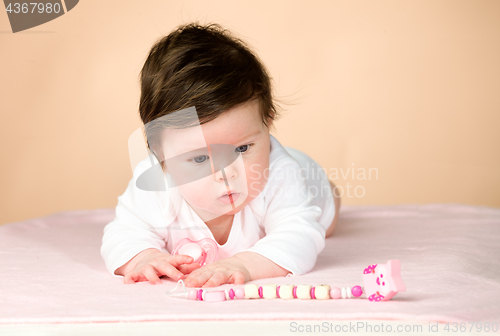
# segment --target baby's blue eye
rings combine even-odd
[[[204,162],[208,159],[208,156],[206,155],[202,155],[197,157],[196,157],[192,159],[194,162],[200,164]],[[201,160],[198,160],[199,159]]]
[[[237,153],[244,153],[254,144],[246,144],[248,145],[243,145],[238,147],[235,149]]]

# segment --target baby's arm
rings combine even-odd
[[[159,281],[159,276],[166,275],[175,279],[188,273],[199,266],[199,264],[192,264],[192,258],[187,256],[172,256],[164,251],[166,230],[163,225],[160,209],[153,192],[142,190],[136,186],[136,180],[144,170],[148,169],[149,164],[146,160],[139,163],[134,171],[134,175],[123,195],[119,196],[115,219],[105,226],[102,240],[101,253],[109,272],[116,276],[123,275],[125,283],[149,280],[153,284]],[[160,235],[159,230],[163,231]]]
[[[159,277],[165,275],[177,280],[201,265],[192,263],[194,258],[183,255],[173,256],[163,250],[165,242],[160,234],[148,223],[152,220],[143,213],[155,210],[148,208],[141,209],[133,200],[128,191],[119,198],[119,203],[116,209],[116,218],[105,227],[101,252],[109,271],[116,275],[123,275],[125,284],[149,280],[153,284],[160,282]],[[144,201],[152,202],[145,197]]]
[[[250,281],[264,278],[283,277],[290,273],[289,271],[282,267],[278,265],[269,259],[257,253],[246,251],[235,254],[233,257],[240,259],[242,263],[246,266],[249,272],[250,276],[249,282]]]

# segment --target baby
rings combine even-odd
[[[216,24],[204,26],[193,23],[180,26],[153,46],[141,71],[141,95],[139,109],[151,155],[135,167],[133,176],[124,194],[118,198],[115,219],[105,226],[101,250],[108,271],[114,276],[124,276],[124,284],[147,281],[154,284],[161,283],[160,277],[166,276],[176,280],[183,278],[187,287],[212,287],[227,283],[240,284],[256,279],[304,274],[312,269],[325,244],[325,238],[332,234],[337,223],[340,201],[336,188],[317,163],[305,154],[293,148],[284,147],[269,132],[278,116],[272,95],[270,79],[263,65],[244,43]],[[183,237],[194,241],[209,237],[217,243],[219,254],[218,260],[201,267],[191,256],[171,253]],[[143,178],[154,173],[155,164],[164,189],[160,185],[144,187]]]

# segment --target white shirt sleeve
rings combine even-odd
[[[166,244],[163,236],[159,234],[153,224],[154,213],[158,212],[157,204],[153,196],[153,192],[140,189],[136,185],[137,178],[147,169],[152,166],[147,164],[147,159],[137,164],[133,175],[124,194],[118,197],[118,204],[116,207],[116,218],[105,226],[101,249],[101,255],[104,260],[107,270],[113,275],[117,277],[122,276],[114,274],[115,270],[126,263],[143,250],[150,248],[156,248],[162,251]]]
[[[318,222],[322,212],[321,208],[311,204],[312,196],[303,177],[300,173],[300,165],[294,160],[285,158],[276,161],[268,180],[266,188],[264,189],[267,209],[263,222],[266,235],[250,248],[245,250],[257,253],[269,259],[278,265],[288,270],[294,275],[299,275],[307,273],[314,267],[318,255],[323,249],[325,245],[325,227]]]

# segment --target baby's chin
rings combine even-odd
[[[241,211],[244,207],[244,206],[242,207],[237,207],[233,210],[227,212],[222,215],[233,215]]]
[[[251,200],[247,196],[243,198],[243,201],[240,201],[241,198],[239,198],[235,205],[234,209],[232,205],[233,204],[222,204],[218,200],[215,205],[213,208],[209,209],[204,208],[204,211],[210,212],[216,216],[229,215],[233,215],[241,211]],[[218,202],[221,204],[216,204]],[[243,196],[243,194],[239,196]]]

